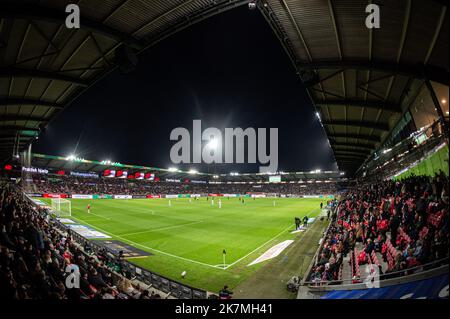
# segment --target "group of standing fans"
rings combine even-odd
[[[324,239],[323,247],[311,272],[309,281],[320,284],[342,280],[342,268],[344,260],[349,254],[353,254],[352,264],[358,269],[360,264],[373,263],[378,265],[382,278],[389,278],[393,273],[403,275],[422,270],[421,266],[434,261],[444,260],[448,264],[449,244],[448,219],[449,199],[448,177],[441,172],[433,177],[421,176],[414,176],[398,181],[389,180],[367,185],[360,185],[343,196],[332,216],[332,222]],[[356,278],[352,277],[353,282],[361,282]],[[377,260],[377,255],[381,256],[381,261]]]

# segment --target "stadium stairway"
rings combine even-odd
[[[345,257],[343,259],[342,278],[343,282],[350,282],[352,278],[352,272],[350,262],[350,253]]]

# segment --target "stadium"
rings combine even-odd
[[[0,293],[2,300],[197,299],[448,299],[449,119],[448,7],[446,1],[280,0],[93,0],[72,2],[67,0],[1,1],[0,6]]]

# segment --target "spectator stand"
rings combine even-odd
[[[53,227],[64,234],[70,233],[76,243],[80,246],[87,257],[94,255],[101,256],[105,264],[112,265],[112,268],[119,269],[120,272],[110,270],[115,284],[127,287],[126,294],[131,298],[138,296],[144,290],[148,290],[155,295],[159,295],[163,298],[176,299],[205,299],[209,296],[206,291],[189,286],[167,278],[160,275],[139,267],[131,262],[124,260],[120,260],[114,253],[98,243],[85,238],[79,234],[71,230],[65,225],[60,222],[56,219],[51,219],[50,222]],[[36,205],[31,199],[26,196],[31,205]]]

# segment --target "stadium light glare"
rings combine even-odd
[[[190,174],[196,174],[199,172],[196,170],[192,169],[187,172]]]
[[[70,161],[74,161],[76,158],[76,156],[74,154],[70,154],[70,155],[66,157],[66,160]]]
[[[317,117],[319,121],[321,121],[321,117],[319,112],[316,112],[316,117]]]
[[[174,167],[169,167],[168,170],[170,172],[174,172],[178,171],[178,169]]]
[[[215,150],[218,148],[219,144],[218,140],[213,138],[213,139],[210,140],[207,145],[210,149]]]
[[[220,177],[217,175],[213,175],[213,176],[214,179],[218,179]]]

